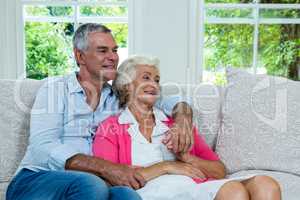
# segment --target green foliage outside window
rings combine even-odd
[[[221,85],[225,84],[224,69],[229,66],[234,67],[248,68],[252,67],[254,26],[245,24],[205,24],[205,53],[204,58],[205,66],[205,70],[210,71],[215,74],[215,83]],[[257,67],[258,71],[262,69],[266,70],[267,74],[287,77],[294,80],[299,80],[300,56],[300,24],[278,24],[274,25],[259,25],[258,52],[258,60]],[[264,9],[260,11],[260,17],[271,19],[275,17],[290,19],[300,18],[300,9]],[[220,9],[218,10],[210,9],[207,13],[208,16],[223,17],[239,17],[252,18],[248,9],[235,9],[229,11]],[[249,1],[229,0],[206,0],[205,3],[249,3]],[[261,0],[260,3],[300,3],[300,0]]]
[[[72,37],[74,33],[74,25],[70,23],[32,22],[25,22],[25,35],[26,57],[26,68],[27,78],[40,79],[50,76],[62,75],[68,73],[77,67],[73,59],[72,44]],[[50,17],[63,16],[69,16],[75,11],[70,7],[63,7],[30,6],[26,7],[26,14],[33,16],[46,16]],[[110,28],[120,48],[127,48],[128,24],[123,24],[111,23],[105,25]],[[121,15],[127,12],[127,10],[123,8],[100,8],[84,7],[85,9],[81,10],[82,14],[87,16],[95,14],[99,15],[99,13],[104,12],[103,16],[116,15]]]
[[[56,23],[58,24],[51,23],[27,22],[25,26],[26,40],[26,67],[27,77],[35,79],[42,79],[46,77],[51,76],[59,75],[67,73],[72,65],[69,58],[71,54],[70,37],[66,35],[64,31],[67,25]]]
[[[70,23],[48,23],[26,22],[25,28],[26,48],[26,67],[27,77],[31,78],[40,79],[49,76],[64,74],[68,72],[76,67],[72,59],[72,48],[71,39],[74,32],[74,26]],[[205,24],[205,49],[204,54],[205,70],[215,72],[217,84],[225,85],[224,75],[219,71],[229,66],[251,69],[253,60],[253,38],[254,26],[247,24]],[[299,80],[298,73],[300,66],[300,24],[281,24],[277,25],[259,25],[258,52],[258,58],[257,69],[265,69],[268,74],[287,77],[295,80]],[[96,7],[82,6],[79,11],[82,16],[126,16],[128,11],[126,7]],[[41,7],[33,6],[26,8],[26,12],[33,16],[71,16],[74,12],[72,7]],[[107,25],[112,31],[120,48],[127,47],[128,25],[112,23]],[[265,9],[260,12],[260,17],[273,18],[271,17],[292,18],[300,18],[300,10],[293,9],[281,10],[269,10]],[[207,15],[221,17],[251,17],[251,12],[247,9],[227,11],[211,9],[207,11]],[[206,0],[207,3],[249,3],[249,0],[210,0]],[[261,3],[300,3],[300,0],[262,0]]]

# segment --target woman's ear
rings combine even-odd
[[[128,94],[132,93],[133,89],[131,84],[129,83],[124,86],[124,87]]]
[[[135,94],[134,93],[134,88],[132,83],[129,83],[124,86],[126,93],[126,97],[128,102],[131,101]]]

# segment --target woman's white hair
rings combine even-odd
[[[130,56],[120,64],[120,65],[117,72],[117,76],[113,83],[113,88],[117,95],[119,99],[120,105],[120,107],[124,107],[129,99],[128,100],[129,96],[126,86],[132,82],[136,77],[136,72],[138,67],[144,65],[146,65],[154,67],[159,71],[159,60],[157,57],[138,55],[134,55]]]

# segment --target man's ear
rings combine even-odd
[[[75,58],[76,61],[78,66],[86,64],[85,63],[85,57],[84,52],[83,52],[80,50],[76,48],[73,49],[73,50]]]

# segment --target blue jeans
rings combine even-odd
[[[118,200],[141,200],[141,197],[131,188],[123,186],[108,187],[102,179],[92,174],[83,172],[73,171],[42,171],[36,172],[26,169],[22,169],[11,182],[7,190],[6,196],[6,200]]]

